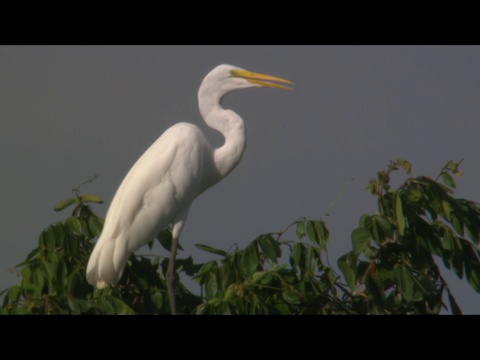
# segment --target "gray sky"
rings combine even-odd
[[[229,250],[234,243],[244,246],[260,234],[280,230],[300,217],[319,218],[342,191],[351,178],[355,179],[326,220],[333,236],[330,246],[331,258],[335,259],[351,248],[350,233],[358,224],[359,216],[376,210],[376,201],[365,189],[368,181],[392,159],[404,158],[413,162],[413,175],[436,175],[448,160],[465,159],[461,168],[465,176],[457,180],[457,196],[479,201],[480,155],[478,136],[480,129],[480,47],[424,46],[405,47],[327,46],[151,46],[72,46],[0,46],[0,160],[3,169],[0,189],[3,202],[0,212],[2,235],[0,246],[0,290],[19,281],[8,269],[20,262],[37,243],[39,234],[47,225],[66,218],[69,212],[54,213],[53,207],[59,200],[72,196],[71,189],[96,173],[102,174],[99,179],[83,188],[84,193],[96,193],[105,199],[105,204],[93,207],[103,217],[120,182],[136,160],[164,130],[180,120],[198,124],[217,146],[222,138],[204,125],[197,108],[197,91],[202,78],[216,65],[226,63],[292,80],[296,83],[294,92],[255,88],[229,94],[224,103],[242,116],[247,126],[247,149],[239,166],[225,179],[198,198],[192,207],[181,238],[185,256],[192,255],[197,262],[213,259],[193,246],[197,242]],[[480,296],[453,275],[446,276],[464,313],[480,313]],[[154,251],[166,255],[159,246]]]

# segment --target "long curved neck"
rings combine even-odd
[[[245,149],[246,145],[245,125],[241,117],[231,110],[225,109],[220,105],[221,95],[217,96],[212,96],[212,94],[204,94],[201,90],[199,93],[199,110],[204,120],[208,126],[220,132],[225,137],[225,142],[221,147],[214,149],[214,159],[215,165],[222,178],[229,174],[236,166],[240,161]]]

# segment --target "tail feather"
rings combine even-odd
[[[87,280],[90,284],[95,286],[100,289],[110,286],[115,286],[121,277],[129,255],[127,249],[119,245],[123,242],[113,239],[103,239],[100,237],[90,257],[87,267]]]

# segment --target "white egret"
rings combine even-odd
[[[108,210],[103,230],[90,257],[87,269],[87,281],[99,289],[109,286],[114,286],[120,279],[129,256],[154,238],[165,226],[172,225],[172,244],[166,278],[172,314],[176,313],[173,282],[175,276],[174,265],[179,237],[186,220],[190,206],[196,197],[228,175],[238,164],[245,150],[245,126],[241,117],[231,110],[222,108],[221,103],[222,97],[233,90],[262,86],[288,90],[293,83],[281,78],[252,72],[230,65],[219,65],[204,78],[198,91],[198,101],[200,113],[207,125],[221,133],[226,140],[220,148],[212,148],[199,126],[183,122],[174,125],[165,131],[138,160],[127,174],[117,191]]]

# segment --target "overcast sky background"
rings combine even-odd
[[[83,188],[83,192],[99,194],[106,202],[93,208],[103,217],[117,187],[135,161],[168,127],[179,121],[188,121],[200,126],[215,145],[221,145],[222,138],[204,124],[198,112],[197,91],[203,77],[218,64],[227,63],[255,71],[283,77],[295,81],[295,91],[260,88],[243,90],[228,95],[223,104],[241,115],[247,126],[247,149],[239,166],[225,179],[198,198],[192,207],[181,238],[183,257],[192,255],[197,262],[216,258],[195,248],[195,242],[230,250],[234,242],[243,247],[259,234],[281,230],[299,217],[320,218],[353,177],[353,182],[326,219],[333,238],[330,244],[331,259],[335,259],[351,248],[350,234],[362,214],[376,210],[376,200],[365,189],[368,181],[392,159],[404,158],[413,162],[413,175],[436,176],[446,161],[465,159],[461,167],[465,175],[457,180],[457,196],[479,201],[480,159],[480,47],[426,46],[234,46],[0,46],[0,129],[1,195],[0,290],[12,285],[19,279],[7,270],[22,260],[37,245],[39,233],[49,224],[67,218],[69,211],[54,213],[53,206],[60,200],[72,196],[71,189],[98,172],[102,177]],[[446,276],[464,312],[480,314],[480,296],[453,274]],[[158,245],[153,251],[167,255]]]

